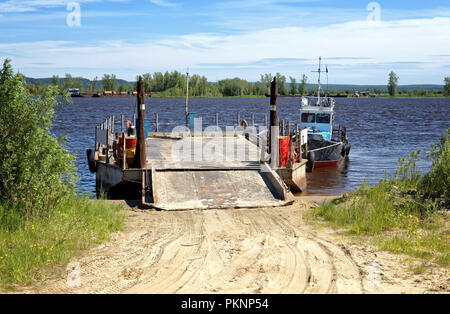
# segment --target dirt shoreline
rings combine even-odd
[[[450,292],[450,286],[448,270],[435,268],[422,274],[412,274],[402,261],[404,257],[386,252],[381,252],[372,247],[360,244],[353,244],[333,229],[312,227],[302,222],[302,213],[315,203],[324,201],[323,197],[314,199],[298,199],[293,205],[280,208],[242,209],[172,212],[142,211],[123,202],[128,216],[124,231],[113,234],[110,242],[93,248],[72,261],[80,263],[81,285],[76,287],[67,286],[66,273],[55,274],[31,288],[23,289],[19,293],[232,293],[404,293]]]

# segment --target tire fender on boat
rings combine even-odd
[[[346,156],[347,146],[348,145],[344,144],[343,143],[341,153],[342,157],[345,157]]]
[[[313,152],[308,152],[308,160],[312,162],[316,161],[315,160],[315,153]]]
[[[345,156],[348,157],[350,153],[351,147],[351,146],[348,142],[345,146]]]
[[[95,159],[95,153],[90,149],[86,150],[88,162],[90,172],[93,173],[95,173],[97,170]]]

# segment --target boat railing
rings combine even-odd
[[[339,142],[345,141],[344,140],[346,136],[346,128],[339,125],[338,128],[333,128],[332,133],[332,141]]]
[[[329,97],[321,97],[320,99],[317,97],[309,96],[306,96],[302,97],[302,105],[305,106],[315,106],[326,107],[330,107],[334,106],[335,102],[335,101],[333,98]]]
[[[339,143],[336,143],[332,145],[323,147],[321,148],[313,149],[315,150],[310,150],[310,152],[315,152],[331,148],[336,146],[341,145],[340,141]]]

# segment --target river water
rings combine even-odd
[[[352,146],[349,160],[342,164],[338,168],[326,169],[308,174],[308,194],[337,194],[357,189],[365,181],[370,184],[377,184],[384,176],[386,170],[390,175],[395,171],[399,157],[408,155],[413,150],[429,151],[431,142],[438,142],[443,132],[450,127],[450,98],[337,98],[335,110],[336,114],[335,125],[346,125],[349,139]],[[136,98],[73,98],[73,103],[58,108],[53,131],[57,136],[63,135],[67,137],[67,148],[77,156],[76,161],[79,179],[77,186],[80,192],[95,192],[95,175],[89,172],[85,153],[86,149],[94,147],[95,126],[102,122],[109,116],[114,116],[118,122],[122,113],[130,120],[136,109]],[[269,116],[269,98],[192,98],[190,102],[190,111],[203,118],[203,126],[215,125],[216,112],[219,112],[219,126],[235,126],[238,112],[241,118],[251,122],[251,114],[255,113],[255,123],[263,125],[265,115]],[[153,124],[155,113],[159,113],[159,131],[169,132],[176,126],[185,125],[185,98],[151,98],[146,100],[147,106],[147,116],[150,120],[150,131],[154,130]],[[299,122],[300,98],[279,98],[279,117],[294,124]],[[432,163],[424,158],[418,164],[420,169],[426,170]]]

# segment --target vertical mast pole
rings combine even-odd
[[[318,104],[320,104],[321,92],[321,57],[319,57],[319,67],[318,74],[319,72],[318,77]]]
[[[137,89],[138,123],[137,138],[138,144],[136,149],[136,153],[135,166],[140,169],[146,168],[146,147],[145,124],[145,94],[144,83],[140,75],[137,85]]]
[[[189,96],[189,68],[187,69],[186,80],[186,99],[185,110],[186,122],[186,126],[190,125],[189,124],[188,118],[189,112],[188,106]]]
[[[321,91],[321,71],[322,73],[321,68],[321,57],[319,57],[319,67],[318,71],[311,71],[313,72],[317,72],[318,74],[318,103],[316,104],[320,105]]]

